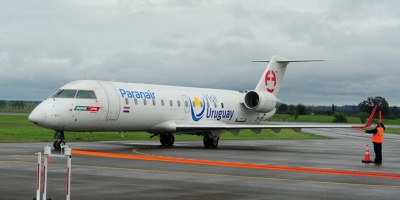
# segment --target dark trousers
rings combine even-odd
[[[375,163],[380,164],[382,163],[382,143],[373,143],[374,145],[375,158],[374,161]]]

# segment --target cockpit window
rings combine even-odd
[[[76,98],[88,98],[95,99],[96,97],[94,91],[79,90],[77,93]]]
[[[76,93],[76,90],[66,90],[62,89],[58,91],[51,97],[56,98],[74,98]]]

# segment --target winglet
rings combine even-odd
[[[356,129],[361,128],[366,128],[370,126],[371,126],[376,110],[377,109],[377,105],[376,104],[370,115],[365,125],[363,126],[352,126],[352,128],[358,128]]]

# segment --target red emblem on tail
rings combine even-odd
[[[266,88],[268,92],[273,93],[275,88],[276,84],[277,81],[275,72],[272,70],[268,70],[265,76],[265,82]]]

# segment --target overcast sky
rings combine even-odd
[[[300,63],[290,63],[278,98],[289,104],[322,105],[356,105],[369,97],[380,96],[386,98],[390,106],[400,106],[399,80],[400,70],[400,1],[352,1],[346,0],[318,1],[216,0],[68,0],[64,1],[44,0],[37,1],[21,0],[17,1],[1,1],[0,10],[0,99],[15,100],[43,100],[64,84],[75,80],[84,79],[110,80],[237,90],[254,89],[266,67],[266,63],[253,63],[252,60],[268,60],[274,55],[282,55],[291,59],[330,59],[330,62]]]

